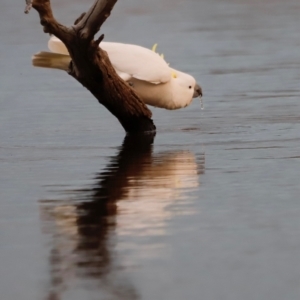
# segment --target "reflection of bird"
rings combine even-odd
[[[113,66],[118,75],[132,87],[138,95],[146,104],[167,109],[177,109],[188,106],[192,102],[193,98],[202,96],[202,88],[197,84],[195,79],[190,75],[171,68],[162,57],[155,52],[140,46],[127,44],[105,42],[101,42],[101,48],[106,51]],[[69,63],[71,59],[65,45],[53,35],[48,42],[49,49],[53,52],[42,52],[38,53],[33,56],[33,62],[34,66],[53,68],[68,70]]]

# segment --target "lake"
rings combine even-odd
[[[31,56],[38,51],[47,50],[48,36],[42,32],[37,13],[23,14],[24,3],[2,0],[0,15],[0,171],[0,290],[2,300],[31,300],[158,299],[171,300],[192,299],[265,300],[300,299],[300,77],[300,1],[293,0],[185,0],[119,1],[102,29],[106,40],[137,44],[150,48],[158,42],[158,50],[173,67],[193,75],[203,88],[204,111],[196,98],[188,108],[174,111],[151,108],[158,132],[138,138],[127,136],[119,123],[89,92],[64,72],[31,67]],[[53,4],[54,16],[68,26],[94,2],[55,0]]]

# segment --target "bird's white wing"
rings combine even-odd
[[[52,35],[49,40],[48,43],[48,47],[52,52],[65,55],[69,55],[69,53],[67,49],[60,39]]]
[[[111,62],[115,69],[118,71],[128,74],[137,79],[157,84],[162,83],[168,82],[171,78],[171,71],[168,65],[163,58],[156,53],[146,48],[140,46],[128,44],[114,43],[106,42],[102,42],[100,45],[101,48],[107,52]]]
[[[105,42],[101,42],[100,47],[107,52],[111,62],[119,76],[126,81],[132,77],[141,80],[156,84],[165,83],[171,79],[172,73],[168,65],[163,58],[151,50],[140,46],[128,44]],[[47,45],[52,52],[69,55],[65,46],[59,39],[52,35]]]

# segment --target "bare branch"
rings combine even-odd
[[[26,6],[24,11],[27,15],[28,14],[32,7],[32,0],[26,0],[25,3],[26,1]]]
[[[104,38],[104,34],[102,34],[95,42],[95,44],[98,48],[100,43],[101,43]]]
[[[81,33],[81,36],[83,39],[92,40],[97,32],[101,29],[100,28],[105,21],[109,16],[117,0],[96,0],[93,5],[89,10],[78,23],[79,24],[75,25],[75,30]]]
[[[57,22],[53,15],[52,10],[50,3],[50,0],[26,0],[26,4],[27,4],[26,8],[25,13],[28,13],[31,6],[39,13],[40,18],[40,22],[43,27],[44,32],[52,34],[56,36],[60,39],[65,43],[70,41],[71,33],[71,29]]]
[[[45,32],[55,35],[64,43],[68,50],[72,60],[70,63],[68,73],[89,90],[112,114],[116,116],[126,131],[131,133],[135,133],[155,130],[155,126],[151,119],[152,113],[139,98],[126,82],[119,77],[111,64],[106,52],[99,48],[99,44],[103,39],[105,35],[101,35],[95,42],[94,37],[110,13],[117,0],[97,0],[86,14],[82,14],[75,22],[74,26],[69,28],[57,22],[53,16],[51,7],[50,0],[26,0],[26,12],[28,12],[31,6],[38,11],[41,23],[44,27]]]
[[[83,13],[75,20],[74,25],[77,25],[82,19],[86,14],[85,12]]]

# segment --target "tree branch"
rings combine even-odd
[[[96,0],[93,5],[80,21],[75,27],[74,29],[79,32],[81,32],[81,37],[88,40],[92,40],[97,32],[99,31],[102,25],[109,16],[117,0]]]
[[[26,7],[25,12],[29,11],[31,5],[39,14],[41,23],[45,32],[52,34],[59,38],[66,46],[72,59],[68,73],[72,76],[90,91],[111,113],[117,117],[126,132],[135,133],[150,131],[155,131],[155,126],[151,118],[152,113],[129,86],[129,85],[118,76],[110,62],[107,53],[98,47],[104,36],[95,41],[94,36],[108,17],[117,0],[96,0],[93,5],[86,14],[83,14],[75,21],[75,25],[70,28],[58,23],[53,16],[51,7],[50,0],[26,0]]]
[[[27,15],[28,14],[32,7],[32,1],[30,0],[25,0],[26,4],[26,6],[24,11]]]
[[[40,22],[43,27],[44,32],[52,34],[56,36],[60,39],[65,43],[70,42],[70,37],[72,32],[71,29],[57,22],[53,15],[50,0],[26,0],[26,6],[25,13],[28,13],[31,7],[32,7],[38,11],[40,18]]]

